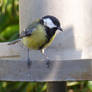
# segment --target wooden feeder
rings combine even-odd
[[[49,57],[51,61],[51,65],[50,68],[47,68],[45,62],[44,63],[44,58],[39,51],[30,51],[30,57],[33,62],[31,67],[30,70],[27,66],[26,57],[27,59],[27,50],[26,48],[22,46],[21,42],[17,44],[8,46],[6,41],[6,43],[0,43],[0,80],[13,81],[28,81],[43,82],[47,82],[48,80],[48,92],[57,92],[61,92],[61,90],[64,90],[63,92],[65,92],[64,86],[65,88],[65,82],[61,82],[61,81],[74,80],[72,81],[79,80],[92,80],[92,33],[91,28],[92,30],[92,12],[91,14],[92,9],[92,5],[89,0],[82,1],[78,0],[29,0],[20,0],[20,9],[19,7],[20,13],[20,31],[21,31],[34,21],[35,19],[40,18],[45,15],[53,15],[57,17],[61,22],[64,31],[63,33],[57,32],[57,36],[52,44],[48,49],[47,47],[46,53]],[[58,89],[58,91],[55,91],[55,89]],[[57,84],[58,86],[56,87]]]

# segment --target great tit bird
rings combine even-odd
[[[30,59],[29,54],[29,49],[36,50],[40,50],[41,52],[47,59],[46,61],[47,61],[46,63],[49,67],[49,62],[48,58],[44,52],[44,49],[51,45],[51,44],[54,39],[56,35],[56,31],[58,30],[63,31],[63,28],[62,30],[59,20],[55,17],[50,15],[46,15],[48,16],[45,16],[37,20],[30,25],[24,30],[23,31],[20,35],[19,39],[16,40],[9,43],[8,43],[9,45],[14,44],[21,40],[25,47],[26,46],[28,49],[28,61],[27,59],[28,63],[28,65],[29,67],[32,62]]]

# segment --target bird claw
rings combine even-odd
[[[48,68],[50,67],[50,60],[46,60],[47,69]]]
[[[27,62],[28,68],[30,68],[32,64],[32,61],[28,58]]]

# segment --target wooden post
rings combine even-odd
[[[66,92],[66,82],[64,81],[60,82],[48,82],[47,85],[47,92]]]
[[[84,37],[85,34],[84,34],[80,32],[85,29],[84,24],[82,26],[81,24],[83,20],[83,15],[82,17],[77,14],[81,14],[82,6],[82,5],[86,5],[84,4],[84,0],[83,2],[79,0],[75,1],[71,0],[68,1],[64,0],[59,1],[55,0],[24,0],[20,0],[20,27],[22,31],[25,28],[37,18],[39,18],[45,15],[53,15],[59,18],[62,24],[62,20],[65,27],[66,25],[67,27],[67,29],[63,28],[65,29],[65,31],[64,35],[58,35],[57,38],[48,50],[48,54],[49,58],[57,61],[58,58],[60,60],[65,59],[69,60],[74,59],[80,59],[83,54],[82,55],[82,50],[84,46],[85,48],[84,42],[89,42],[87,41],[81,41],[81,39],[84,40],[82,37]],[[47,87],[48,85],[47,91],[50,92],[65,92],[66,90],[66,82],[62,81],[64,82],[48,82]],[[32,54],[31,55],[31,59],[35,59],[35,57],[36,57],[37,60],[40,61],[42,56],[40,54],[32,52]],[[53,68],[55,69],[55,67],[57,68],[61,67],[62,66],[64,69],[64,65],[63,67],[61,63],[61,65],[55,65]],[[60,77],[56,77],[58,71],[54,70],[56,71],[55,72],[53,71],[55,75],[54,75],[57,79],[60,78]],[[73,74],[71,78],[69,76],[69,79],[74,80],[74,79],[70,79],[76,76],[74,75]],[[62,76],[67,72],[63,72],[65,73],[61,76],[62,79],[63,77]],[[81,37],[80,33],[83,35]],[[66,71],[67,71],[66,67],[65,70]],[[76,33],[77,35],[77,36],[75,35]],[[32,56],[32,55],[36,55],[34,56]],[[79,9],[78,7],[79,5]],[[86,31],[84,32],[86,33]],[[76,43],[76,47],[75,45]],[[48,79],[47,81],[49,81]],[[62,69],[61,70],[62,72]]]

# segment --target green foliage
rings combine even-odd
[[[0,39],[1,43],[3,41],[8,41],[16,39],[18,36],[17,36],[19,28],[19,13],[18,8],[19,4],[18,0],[0,0]]]
[[[68,82],[67,84],[68,88],[68,92],[92,92],[92,86],[91,81],[79,81],[75,82]]]
[[[19,25],[17,23],[16,25],[12,25],[5,28],[0,34],[0,41],[8,41],[15,40],[18,36]]]
[[[88,85],[87,83],[89,89],[90,89],[91,92],[92,92],[92,81],[88,81]]]
[[[45,92],[46,88],[46,84],[44,83],[37,83],[23,82],[0,82],[0,92]],[[44,90],[44,88],[45,88],[45,89]]]

